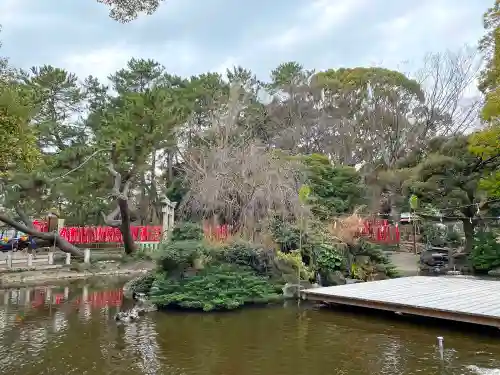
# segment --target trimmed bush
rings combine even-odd
[[[273,284],[268,278],[258,275],[249,267],[239,265],[223,264],[210,266],[193,276],[186,278],[170,278],[166,276],[156,279],[151,289],[150,295],[151,301],[161,308],[173,307],[206,311],[235,309],[247,304],[263,304],[273,302],[281,299],[281,285]]]

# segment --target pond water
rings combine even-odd
[[[112,317],[123,305],[121,289],[123,281],[114,282],[98,280],[92,283],[0,291],[0,373],[12,375],[85,375],[122,375],[301,375],[448,374],[500,374],[500,337],[480,335],[460,327],[448,328],[399,321],[361,314],[314,308],[310,306],[297,307],[296,302],[274,307],[249,309],[228,313],[205,314],[189,313],[152,313],[142,317],[139,322],[118,326]],[[444,361],[440,360],[435,337],[444,336],[445,348]]]

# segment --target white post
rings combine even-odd
[[[49,265],[53,265],[54,263],[54,252],[50,251],[48,254],[48,263]]]
[[[169,213],[169,207],[167,203],[165,202],[164,201],[164,205],[162,208],[163,215],[162,222],[162,240],[165,241],[168,239],[168,232],[169,226],[168,228],[169,220],[168,221]],[[164,198],[167,200],[168,202],[168,198]]]
[[[46,292],[46,300],[48,304],[52,304],[52,287],[47,287]]]
[[[64,299],[67,300],[68,300],[69,296],[69,288],[67,285],[64,289]]]
[[[173,229],[174,225],[174,210],[177,204],[176,202],[171,202],[168,198],[164,196],[162,200],[163,205],[162,210],[163,214],[162,223],[162,240],[164,241],[168,239],[169,232]]]
[[[12,263],[13,253],[12,251],[8,251],[7,256],[7,266],[10,270],[12,267]]]
[[[66,258],[65,263],[66,265],[70,265],[71,263],[71,253],[66,253]]]
[[[25,303],[28,304],[30,303],[31,290],[30,288],[26,288],[25,291]]]
[[[90,263],[90,249],[84,249],[84,263]]]
[[[27,256],[27,267],[29,268],[33,267],[33,255],[32,253],[28,253]]]

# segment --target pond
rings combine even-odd
[[[139,322],[119,326],[112,318],[120,308],[125,308],[121,291],[122,281],[98,280],[89,284],[74,283],[61,286],[28,288],[0,291],[0,368],[2,374],[17,375],[88,375],[144,375],[315,375],[332,374],[347,375],[402,374],[500,374],[500,339],[472,333],[461,328],[448,329],[434,325],[398,321],[357,313],[342,312],[305,306],[297,307],[296,301],[274,307],[249,309],[228,313],[203,314],[191,313],[152,313],[142,317]],[[436,336],[444,335],[445,359],[441,362],[436,345]]]

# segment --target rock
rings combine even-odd
[[[388,279],[387,275],[383,272],[378,272],[370,275],[369,281],[375,281],[384,280]]]
[[[326,276],[326,280],[325,280],[328,286],[331,286],[342,285],[346,284],[346,280],[345,277],[341,271],[336,271],[332,272],[329,272]]]
[[[500,277],[500,267],[493,269],[489,271],[488,270],[488,274],[489,276]]]
[[[386,265],[382,264],[378,264],[376,265],[375,266],[375,270],[380,273],[384,273],[384,275],[387,269]]]
[[[282,289],[284,298],[299,298],[300,296],[300,290],[306,289],[302,286],[303,285],[286,283],[284,287]]]
[[[348,278],[345,279],[346,283],[347,284],[351,284],[360,283],[364,281],[355,279]]]
[[[370,261],[370,256],[364,255],[358,255],[356,256],[355,257],[355,263],[359,265],[364,265],[369,263]]]

